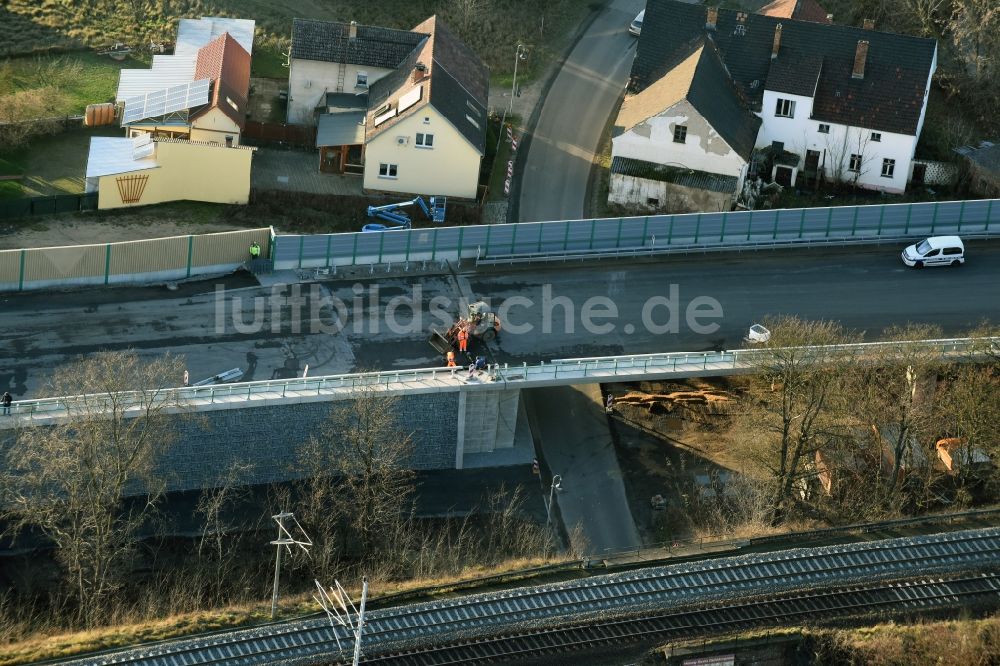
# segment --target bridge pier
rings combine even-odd
[[[455,469],[463,469],[465,453],[490,453],[500,449],[513,449],[520,402],[520,389],[501,389],[494,390],[460,391],[458,399]]]

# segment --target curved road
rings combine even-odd
[[[645,5],[644,0],[613,0],[600,14],[574,47],[545,97],[537,124],[533,131],[521,179],[521,187],[518,214],[520,222],[582,218],[587,186],[595,153],[607,122],[626,83],[635,52],[636,39],[627,33],[627,25]]]

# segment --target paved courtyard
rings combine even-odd
[[[362,177],[357,175],[342,175],[322,173],[318,171],[319,157],[318,152],[312,151],[282,150],[270,148],[258,148],[253,160],[252,173],[252,188],[262,190],[281,190],[336,195],[362,195]]]

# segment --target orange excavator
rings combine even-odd
[[[465,330],[470,337],[487,343],[497,338],[501,328],[500,320],[485,302],[479,301],[469,305],[468,316],[458,318],[444,333],[433,328],[428,341],[441,355],[458,348],[459,332]]]

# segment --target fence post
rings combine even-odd
[[[851,235],[853,238],[856,234],[856,230],[857,222],[859,211],[859,206],[854,206],[854,212],[852,226],[852,231]]]
[[[991,217],[991,212],[993,204],[993,200],[991,199],[988,204],[988,208],[987,211],[985,229],[988,233],[990,229]]]
[[[460,262],[462,257],[463,243],[464,230],[465,226],[459,226],[459,233],[457,245],[457,252],[456,261]]]
[[[800,240],[803,236],[804,222],[806,210],[802,207],[800,217],[800,223],[798,237]]]
[[[960,234],[964,216],[964,210],[966,203],[964,199],[960,205],[960,213],[958,223],[957,232]]]
[[[645,216],[644,221],[643,228],[641,238],[641,244],[644,246],[647,233],[648,226],[649,216]]]
[[[513,226],[510,254],[515,254],[516,242],[517,230],[519,225],[516,222]]]
[[[833,207],[828,207],[828,217],[825,236],[829,238],[832,220],[832,215]]]
[[[907,216],[905,225],[904,230],[904,234],[909,234],[909,228],[911,219],[913,204],[907,204]]]
[[[591,224],[589,244],[589,249],[593,250],[593,244],[595,232],[596,224],[596,219],[591,219]]]
[[[933,235],[934,230],[936,225],[936,221],[938,213],[939,202],[935,201],[931,227],[931,234]]]
[[[299,250],[298,257],[298,268],[302,269],[304,246],[304,242],[305,236],[300,234]]]
[[[621,216],[619,219],[618,226],[616,242],[616,248],[621,248],[621,238],[623,222],[623,218]]]
[[[879,226],[878,224],[877,235],[881,236],[882,232],[884,215],[885,209],[885,204],[882,204],[880,207]]]
[[[485,253],[488,257],[490,253],[490,241],[492,226],[494,225],[487,225],[487,230],[485,242],[484,243]]]
[[[542,252],[543,236],[544,227],[542,224],[538,224],[538,235],[537,248],[536,252],[540,254]]]
[[[27,249],[22,249],[20,253],[19,270],[19,286],[18,290],[22,292],[24,283],[25,271],[26,255]]]
[[[772,233],[772,240],[776,239],[780,218],[780,209],[774,211],[775,215],[774,223]]]
[[[668,241],[667,245],[670,246],[672,243],[672,235],[674,227],[674,222],[675,216],[671,214],[670,218],[670,222],[668,230]]]
[[[111,277],[111,242],[104,245],[104,284],[107,284]],[[191,261],[189,256],[188,261],[188,267],[191,267]]]
[[[332,234],[327,234],[326,255],[326,266],[329,267],[331,262],[331,250]]]
[[[379,233],[380,240],[379,247],[379,255],[377,263],[381,264],[382,262],[384,243],[385,233]]]
[[[412,228],[404,231],[407,235],[405,261],[409,263],[410,257],[410,250],[412,238]],[[437,231],[435,228],[435,232]],[[435,235],[436,238],[436,232]]]
[[[190,278],[191,274],[193,255],[193,243],[194,235],[189,235],[188,240],[188,253],[187,260],[186,277]]]
[[[436,261],[436,255],[438,235],[439,228],[434,228],[433,232],[432,241],[432,261]],[[381,260],[381,245],[380,247],[380,262]]]
[[[719,242],[722,243],[724,240],[726,223],[727,219],[727,212],[724,212],[723,215],[721,226]]]
[[[357,247],[358,243],[359,233],[355,232],[353,236],[352,257],[352,265],[357,265]]]
[[[749,242],[751,238],[752,232],[752,223],[753,209],[748,212],[748,227],[746,240]]]
[[[568,240],[570,229],[570,222],[565,220],[564,225],[564,241],[563,250],[565,253],[568,249]]]

